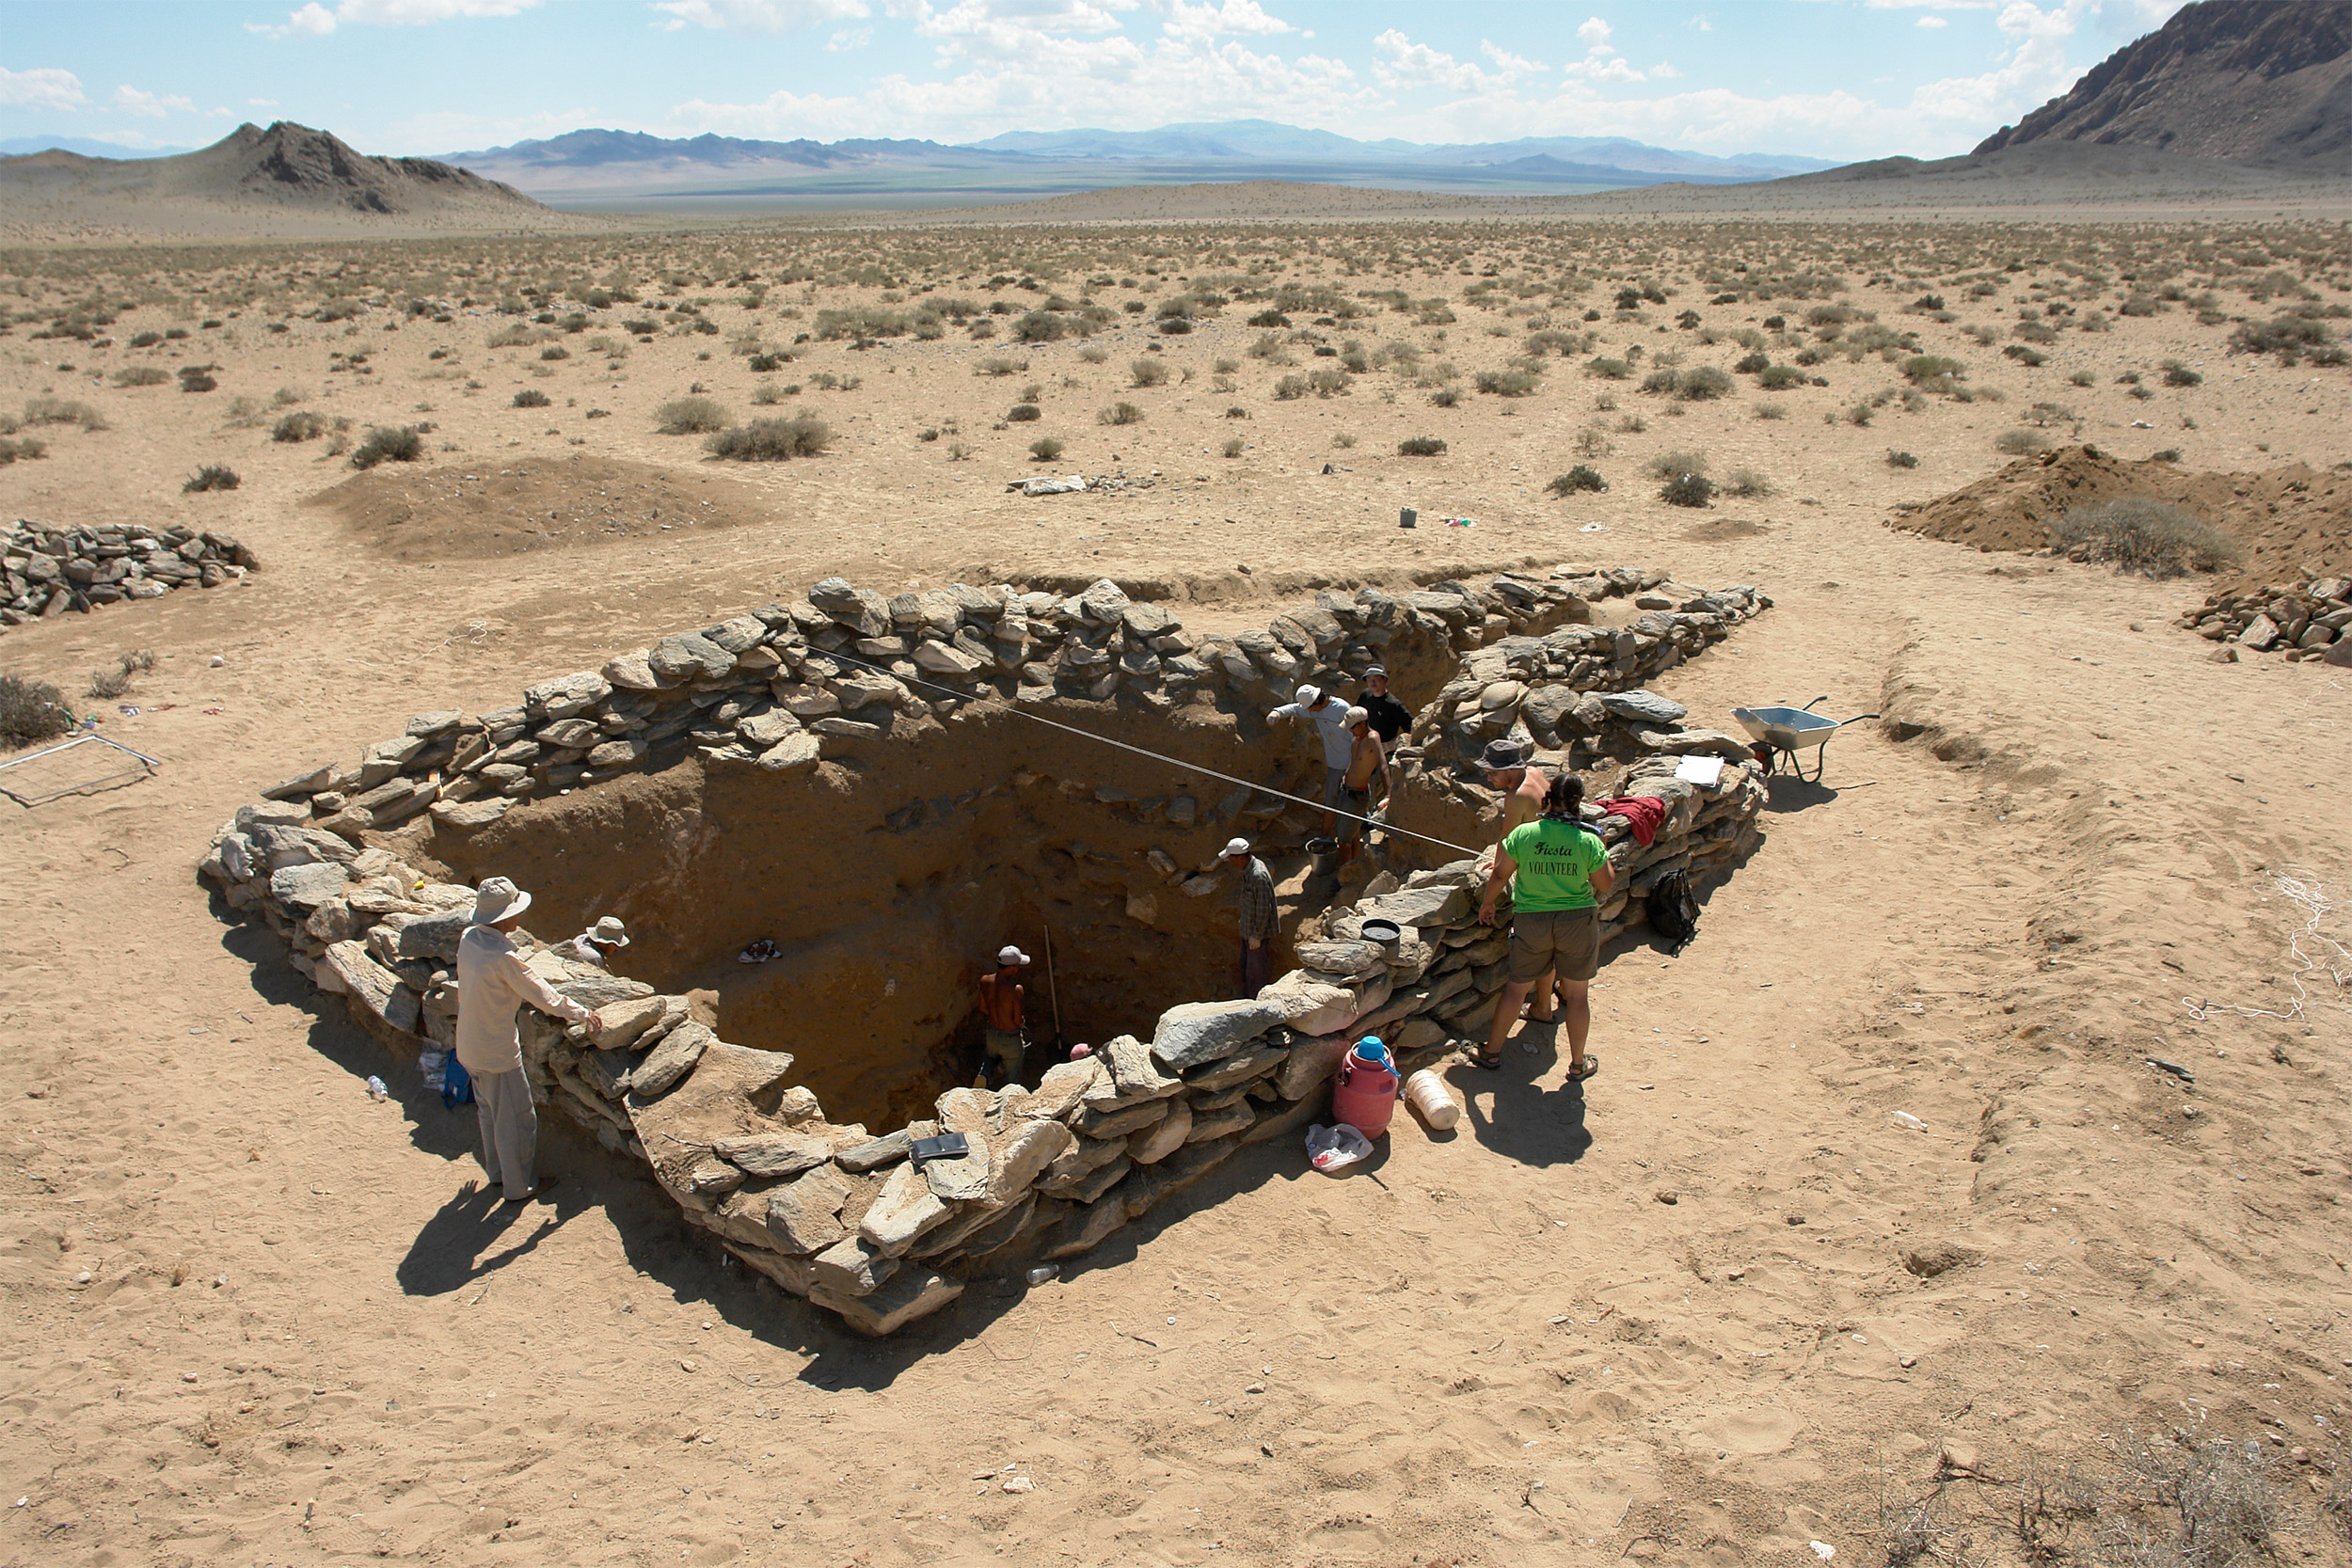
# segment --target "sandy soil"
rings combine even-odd
[[[957,294],[1055,259],[1114,307],[1279,250],[1285,277],[1451,298],[1450,327],[1391,314],[1324,336],[1408,340],[1461,367],[1460,406],[1380,370],[1342,397],[1277,401],[1239,305],[1181,340],[1125,326],[1084,343],[809,342],[773,376],[753,376],[721,335],[614,336],[622,356],[485,347],[508,316],[262,322],[350,278],[389,301],[401,265],[485,270],[436,292],[497,293],[495,272],[654,270],[644,254],[262,252],[18,258],[19,314],[91,293],[144,300],[107,329],[190,328],[155,354],[219,364],[219,392],[111,387],[147,350],[0,339],[0,406],[48,394],[97,404],[112,428],[39,427],[50,455],[0,468],[0,505],[45,521],[187,520],[238,533],[263,562],[250,581],[6,631],[0,666],[68,688],[135,645],[163,656],[103,728],[165,760],[158,779],[1,817],[0,1022],[13,1045],[0,1127],[8,1346],[0,1562],[983,1563],[1698,1563],[1881,1561],[1881,1496],[1924,1488],[1947,1448],[1993,1478],[2112,1462],[2124,1434],[2183,1429],[2261,1444],[2304,1560],[2347,1560],[2327,1514],[2346,1410],[2344,993],[2289,948],[2309,915],[2280,879],[2343,884],[2352,756],[2344,672],[2261,658],[2221,666],[2170,618],[2204,589],[1932,541],[1884,524],[2003,464],[1991,440],[2036,401],[2063,397],[2102,449],[2233,471],[2340,456],[2344,375],[2233,357],[2184,309],[2060,337],[2035,371],[1958,335],[2015,313],[2084,235],[2037,223],[1931,241],[1857,227],[1814,236],[1863,303],[2008,399],[1843,415],[1899,381],[1882,360],[1824,359],[1828,387],[1678,404],[1552,367],[1531,398],[1471,393],[1531,325],[1464,296],[1518,241],[1365,226],[1348,237],[1136,231],[882,242],[744,233],[661,242],[682,293],[813,261],[820,278],[710,315],[787,348],[818,309],[881,299],[841,269],[935,246]],[[1308,583],[1528,558],[1669,566],[1684,581],[1759,583],[1777,606],[1661,687],[1717,724],[1733,705],[1828,696],[1838,717],[1884,707],[1928,731],[1908,744],[1860,724],[1831,745],[1825,784],[1776,784],[1765,847],[1708,900],[1700,941],[1676,959],[1636,943],[1611,953],[1595,996],[1600,1076],[1572,1095],[1551,1035],[1523,1031],[1501,1077],[1454,1069],[1472,1112],[1451,1136],[1401,1120],[1375,1165],[1334,1182],[1281,1145],[1253,1151],[1047,1287],[984,1289],[897,1341],[870,1344],[727,1268],[626,1164],[553,1132],[554,1205],[501,1214],[474,1196],[469,1129],[298,979],[266,933],[215,917],[192,869],[214,826],[261,785],[396,731],[412,711],[510,703],[519,687],[838,573],[885,590],[986,570],[1120,575],[1238,620]],[[592,461],[740,487],[747,521],[691,534],[570,529],[520,555],[388,551],[305,499],[350,477],[346,460],[228,416],[277,388],[356,426],[426,419],[441,473]],[[1655,226],[1568,260],[1601,308],[1621,277],[1659,277],[1676,294],[1643,319],[1554,325],[1728,364],[1671,319],[1686,303],[1727,329],[1808,301],[1713,308],[1691,275],[1723,249]],[[698,380],[739,415],[817,408],[838,436],[826,457],[721,471],[651,416]],[[1674,447],[1762,472],[1772,490],[1692,513],[1660,504],[1641,465]],[[1125,496],[1010,497],[1039,433],[1069,440],[1057,468],[1157,478]],[[2140,230],[2124,242],[2177,265],[2201,246],[2326,256],[2326,235]],[[1962,1479],[1943,1505],[2004,1561],[2021,1489]],[[1596,423],[1610,492],[1562,502],[1541,491]],[[2202,367],[2204,385],[2131,401],[2114,377],[2173,356]],[[240,490],[181,495],[199,462],[234,465]],[[1127,362],[1150,356],[1195,375],[1133,389]],[[1898,309],[1930,286],[1952,296],[1953,324]],[[1047,418],[993,429],[1029,382]],[[783,407],[749,408],[758,380],[803,385]],[[1448,439],[1442,458],[1392,455],[1419,433]],[[1095,423],[1120,398],[1146,408],[1140,425]],[[2340,252],[2312,276],[2340,300]]]

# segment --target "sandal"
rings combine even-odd
[[[1488,1053],[1482,1050],[1468,1053],[1472,1064],[1485,1070],[1493,1071],[1500,1070],[1503,1066],[1503,1058],[1501,1053]]]
[[[1580,1062],[1571,1064],[1566,1082],[1579,1083],[1595,1075],[1600,1067],[1597,1053],[1589,1053]]]

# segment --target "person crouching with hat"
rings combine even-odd
[[[616,916],[604,916],[592,927],[559,946],[557,951],[564,957],[610,970],[609,950],[628,946],[630,942],[624,922]]]
[[[521,1204],[542,1195],[555,1181],[535,1177],[536,1115],[520,1054],[516,1009],[526,1004],[567,1022],[600,1030],[602,1016],[560,994],[524,964],[511,937],[532,898],[505,877],[485,879],[457,950],[458,1005],[454,1053],[472,1080],[482,1141],[482,1159],[489,1180],[502,1186],[505,1203]]]
[[[1020,982],[1022,969],[1032,960],[1015,945],[1009,944],[999,950],[996,971],[982,976],[978,985],[984,1025],[983,1080],[986,1086],[996,1087],[1022,1081],[1025,1053],[1025,992]]]

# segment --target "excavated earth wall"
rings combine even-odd
[[[454,952],[479,876],[509,874],[534,889],[548,923],[619,910],[640,934],[621,977],[525,938],[528,961],[561,991],[606,1015],[594,1034],[527,1012],[524,1059],[537,1092],[616,1149],[644,1161],[685,1214],[753,1268],[869,1333],[884,1334],[952,1302],[971,1275],[1085,1251],[1243,1148],[1305,1125],[1347,1042],[1377,1030],[1414,1066],[1491,1019],[1507,936],[1474,922],[1485,872],[1475,858],[1375,879],[1295,949],[1296,966],[1252,998],[1163,1003],[1231,992],[1232,879],[1216,850],[1236,830],[1272,849],[1315,831],[1315,815],[1268,791],[1314,795],[1320,749],[1263,720],[1301,679],[1384,663],[1410,700],[1427,699],[1399,793],[1438,790],[1437,736],[1470,737],[1456,688],[1490,664],[1617,693],[1704,647],[1766,602],[1748,590],[1658,594],[1664,574],[1569,570],[1406,594],[1327,594],[1260,631],[1202,640],[1104,581],[1073,597],[968,587],[889,599],[841,583],[532,688],[509,710],[425,713],[352,767],[321,767],[282,784],[221,828],[201,874],[290,941],[294,964],[394,1045],[436,1063],[454,1037]],[[1002,1092],[937,1087],[977,960],[1032,919],[1055,927],[1073,1021],[1104,1044]],[[1735,760],[1708,786],[1675,779],[1677,756],[1661,750],[1635,761],[1619,787],[1669,801],[1656,843],[1637,846],[1624,818],[1591,815],[1630,884],[1666,863],[1718,867],[1752,845],[1762,791],[1753,767]],[[1591,602],[1628,592],[1664,599],[1629,628],[1591,628]],[[942,1129],[966,1134],[968,1155],[915,1165],[909,1145]],[[734,964],[741,937],[766,934],[784,953],[771,965]],[[1376,913],[1405,928],[1393,945],[1361,941],[1361,922]],[[1025,714],[1157,753],[1140,756],[1025,719]],[[1639,917],[1638,897],[1607,911],[1613,931]],[[1678,733],[1648,707],[1650,734]]]

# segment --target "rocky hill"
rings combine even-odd
[[[2235,162],[2332,163],[2340,169],[2352,155],[2352,0],[2199,0],[2177,12],[2163,27],[2122,49],[2087,73],[2070,91],[1979,145],[1979,155],[2038,142],[2067,141],[2131,145]]]
[[[68,230],[305,235],[435,230],[536,228],[566,221],[512,187],[440,161],[362,155],[328,133],[281,120],[264,130],[246,123],[213,146],[173,157],[109,160],[56,150],[0,159],[0,224],[21,231]]]

